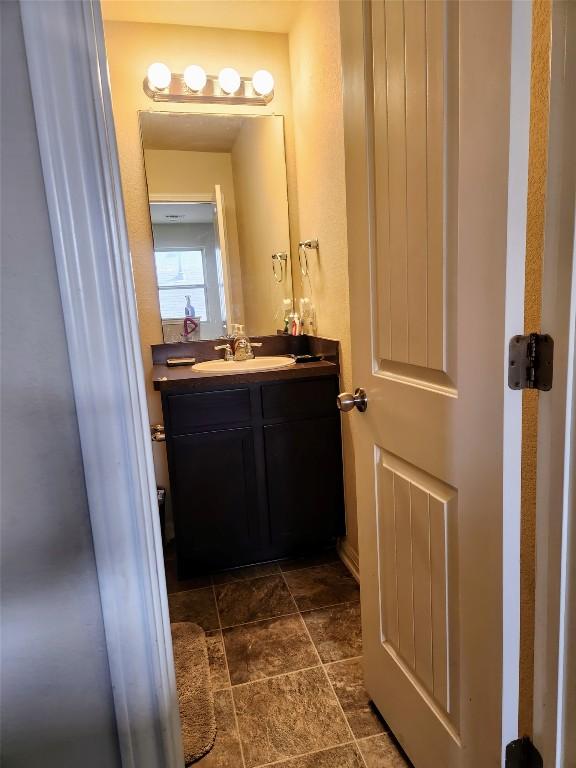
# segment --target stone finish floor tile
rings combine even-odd
[[[355,602],[359,600],[359,589],[357,584],[343,564],[339,562],[286,573],[285,578],[289,588],[300,610],[303,611],[346,602]]]
[[[404,758],[388,734],[382,734],[375,737],[359,740],[358,745],[364,758],[367,768],[411,768],[411,763]]]
[[[317,665],[318,657],[310,640],[303,621],[298,614],[294,614],[230,628],[224,630],[223,634],[232,685],[248,682]]]
[[[327,665],[326,670],[344,712],[355,736],[359,738],[375,735],[385,730],[383,722],[379,717],[371,704],[363,683],[363,677],[360,659],[353,659]]]
[[[199,625],[206,631],[217,629],[219,625],[213,588],[209,587],[169,595],[169,610],[171,622],[193,622]]]
[[[237,731],[231,689],[216,691],[214,698],[215,712],[217,729],[215,744],[211,751],[193,765],[203,768],[242,768],[242,760],[240,743]]]
[[[213,574],[212,578],[215,585],[228,583],[238,581],[242,581],[255,578],[272,575],[281,573],[278,563],[265,563],[262,564],[247,566],[225,571],[219,573]]]
[[[317,752],[283,761],[274,764],[274,768],[365,768],[365,767],[357,747],[352,744],[342,746]]]
[[[227,666],[222,633],[219,629],[206,633],[206,639],[209,662],[212,687],[214,691],[219,690],[223,688],[230,687],[230,681]]]
[[[222,627],[228,627],[281,615],[297,612],[297,607],[281,575],[276,575],[219,585],[215,587],[217,603]]]
[[[351,741],[350,732],[322,667],[317,667],[232,688],[245,760],[247,768],[253,768],[268,763],[345,743]]]
[[[359,603],[349,603],[311,611],[304,612],[302,616],[323,662],[333,662],[362,655],[361,616]]]

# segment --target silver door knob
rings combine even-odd
[[[345,392],[338,395],[337,402],[338,409],[343,412],[349,412],[355,407],[361,412],[365,412],[367,408],[368,404],[366,392],[362,388],[357,388],[353,394]]]

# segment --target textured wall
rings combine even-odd
[[[340,340],[342,363],[342,388],[349,390],[353,387],[351,366],[344,149],[339,14],[339,3],[323,0],[305,1],[290,33],[290,53],[298,191],[298,240],[318,238],[320,245],[319,258],[312,251],[309,259],[311,280],[301,279],[294,245],[294,285],[296,294],[311,296],[316,307],[318,334]],[[354,553],[358,553],[354,462],[349,420],[343,419],[344,454],[348,542]]]
[[[165,61],[175,72],[182,72],[189,63],[199,63],[211,74],[216,74],[223,66],[235,66],[244,76],[264,67],[274,74],[276,83],[274,100],[265,107],[258,107],[258,114],[283,114],[286,119],[286,148],[289,184],[294,188],[295,169],[292,134],[290,76],[287,35],[141,23],[105,22],[105,34],[122,183],[138,310],[140,336],[151,424],[162,421],[160,396],[152,390],[151,380],[152,366],[150,344],[162,343],[153,255],[152,238],[138,116],[138,111],[167,111],[167,104],[153,102],[145,95],[142,85],[149,64],[155,61]],[[187,112],[253,114],[254,107],[242,105],[169,104],[169,112]],[[156,480],[167,486],[168,477],[164,443],[153,443]]]
[[[4,2],[0,4],[2,43],[2,104],[10,107],[2,110],[2,226],[1,239],[2,377],[1,422],[2,427],[1,550],[2,625],[1,630],[2,764],[9,768],[79,768],[115,768],[120,765],[107,656],[65,332],[26,64],[18,2]]]
[[[545,201],[546,185],[549,99],[551,14],[551,0],[533,0],[533,19],[529,164],[527,214],[524,333],[541,331],[541,285],[544,236]],[[523,394],[521,563],[521,638],[520,661],[520,701],[519,724],[520,733],[530,735],[532,730],[534,651],[536,484],[538,400],[538,390],[526,390]]]
[[[342,345],[343,387],[352,387],[351,378],[343,133],[338,3],[327,0],[304,2],[289,36],[284,35],[164,25],[106,22],[105,29],[124,196],[135,280],[145,372],[151,372],[149,345],[161,341],[155,279],[152,264],[152,245],[137,115],[138,110],[166,110],[166,105],[152,103],[142,91],[142,81],[150,61],[165,61],[176,71],[182,71],[192,56],[212,74],[226,64],[236,66],[243,74],[264,66],[275,74],[275,99],[265,108],[258,108],[258,114],[284,114],[291,244],[296,295],[310,294],[310,284],[303,290],[297,273],[297,240],[318,237],[321,244],[320,261],[311,260],[312,295],[318,311],[318,333],[340,340]],[[344,419],[344,448],[348,537],[353,550],[357,552],[354,464],[349,426]],[[214,105],[170,105],[170,111],[252,113],[254,108]],[[167,483],[164,446],[154,445],[157,477]],[[148,387],[148,396],[151,421],[161,420],[159,397]]]

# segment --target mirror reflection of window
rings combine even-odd
[[[213,201],[202,202],[152,202],[150,206],[154,244],[154,255],[159,297],[161,319],[165,338],[171,341],[193,340],[218,337],[226,327],[226,307],[222,290],[221,268]],[[184,323],[185,318],[190,318],[190,322]]]
[[[196,317],[203,321],[207,321],[206,304],[206,292],[203,263],[204,255],[202,250],[155,250],[155,257],[156,270],[158,283],[161,315],[162,320],[174,320],[187,316]]]

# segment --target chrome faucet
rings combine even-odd
[[[226,361],[230,361],[234,359],[234,355],[231,344],[227,343],[221,345],[215,346],[214,349],[216,351],[224,350],[224,358]]]
[[[227,361],[243,361],[255,358],[254,357],[253,347],[261,347],[262,343],[250,342],[249,338],[245,333],[242,325],[234,325],[233,332],[229,343],[224,344],[214,347],[215,350],[224,350],[224,359]]]

